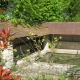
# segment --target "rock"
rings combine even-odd
[[[11,68],[14,63],[13,60],[13,49],[8,50],[10,49],[4,49],[4,51],[2,51],[2,58],[1,56],[3,66],[5,66],[7,68]]]
[[[59,75],[65,73],[71,67],[75,65],[67,65],[67,64],[55,64],[55,63],[52,63],[53,64],[45,63],[45,62],[34,62],[34,63],[29,63],[28,65],[25,61],[22,65],[18,65],[18,67],[20,67],[20,68],[18,68],[18,72],[17,73],[19,72],[19,73],[21,73],[22,75],[26,75],[26,77],[37,77],[37,76],[45,74],[44,75],[58,75],[59,74]],[[27,64],[27,65],[26,64]]]

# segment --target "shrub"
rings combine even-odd
[[[0,43],[0,49],[4,49],[5,48],[9,45],[9,41],[11,40],[12,35],[9,30],[9,28],[4,28],[6,29],[2,29],[0,32],[0,40],[1,38]]]
[[[26,22],[30,24],[33,24],[38,22],[39,23],[49,21],[62,21],[63,20],[62,15],[62,9],[63,11],[62,3],[58,0],[15,0],[17,1],[11,0],[5,0],[8,1],[7,8],[4,12],[4,13],[7,18],[7,19],[11,19],[12,21],[13,22],[17,24],[22,24],[22,25],[26,24]]]
[[[8,69],[4,69],[1,65],[0,67],[0,80],[20,80],[20,76],[19,76],[15,78],[13,78],[12,74],[14,73],[10,70]]]

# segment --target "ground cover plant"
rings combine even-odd
[[[44,62],[48,62],[51,63],[49,62],[53,63],[66,64],[79,65],[80,63],[80,55],[77,55],[73,54],[75,55],[71,54],[66,54],[62,53],[64,54],[60,53],[53,53],[55,54],[51,53],[47,53],[43,58],[38,59],[38,61]]]
[[[70,80],[72,79],[68,78],[68,76],[64,74],[60,75],[57,76],[60,78],[56,79],[53,77],[45,77],[39,76],[35,78],[26,78],[26,80]],[[22,78],[21,80],[23,80]]]
[[[37,77],[35,78],[27,78],[27,80],[54,80],[54,78],[45,78],[41,77]]]

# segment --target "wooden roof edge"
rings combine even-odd
[[[28,28],[23,28],[22,26],[14,27],[14,25],[12,23],[8,22],[0,22],[0,30],[3,28],[10,27],[11,28],[11,32],[17,32],[14,36],[15,38],[19,37],[23,37],[28,36],[28,33],[31,32],[38,36],[42,36],[52,34],[59,34],[64,35],[62,34],[67,35],[80,35],[80,22],[46,22],[41,24],[39,29],[35,30],[37,29],[30,28],[32,29]]]

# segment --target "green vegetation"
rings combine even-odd
[[[56,48],[58,48],[62,45],[59,43],[59,39],[60,41],[62,39],[61,35],[60,37],[54,37],[53,35],[51,42],[49,39],[49,47],[51,48],[52,52],[52,53],[56,53],[55,47]]]
[[[35,78],[27,78],[27,80],[54,80],[54,78],[48,78],[39,77]]]
[[[57,80],[52,77],[46,77],[38,76],[40,77],[32,78],[25,78],[28,80]],[[60,75],[59,80],[72,80],[70,79],[65,75],[61,74],[63,75]],[[23,80],[22,78],[21,80]]]
[[[4,18],[2,14],[4,14],[4,15],[6,18],[4,19],[11,19],[12,21],[13,22],[17,24],[21,24],[22,25],[26,24],[26,22],[30,24],[33,24],[37,22],[38,23],[49,21],[62,21],[63,20],[62,16],[62,12],[63,8],[62,7],[62,3],[58,0],[53,1],[55,0],[33,0],[35,1],[31,0],[15,0],[17,1],[11,0],[5,0],[5,2],[9,3],[7,4],[7,8],[4,9],[4,7],[3,5],[2,8],[3,9],[5,10],[3,12],[4,13],[1,13],[0,18],[3,19]]]
[[[20,24],[24,26],[30,27],[30,25],[33,25],[33,28],[35,24],[36,25],[43,22],[51,22],[49,21],[55,22],[64,21],[62,22],[67,21],[80,21],[80,8],[79,3],[80,5],[80,0],[65,0],[67,1],[63,0],[15,0],[17,1],[11,0],[1,0],[0,3],[0,20],[3,21],[10,20],[16,24]]]
[[[79,65],[80,63],[80,55],[66,54],[62,53],[64,54],[58,53],[54,53],[56,54],[51,53],[47,53],[44,57],[40,58],[38,61],[44,62],[55,63],[66,64]]]
[[[66,1],[69,2],[65,4],[67,4],[66,9],[67,10],[64,9],[65,12],[67,16],[66,19],[66,21],[80,21],[80,7],[79,3],[80,5],[80,0],[66,0],[65,3]]]
[[[70,70],[80,70],[80,65],[76,65],[78,66],[71,67]]]
[[[11,68],[12,71],[17,71],[18,67],[14,64],[13,65]]]

